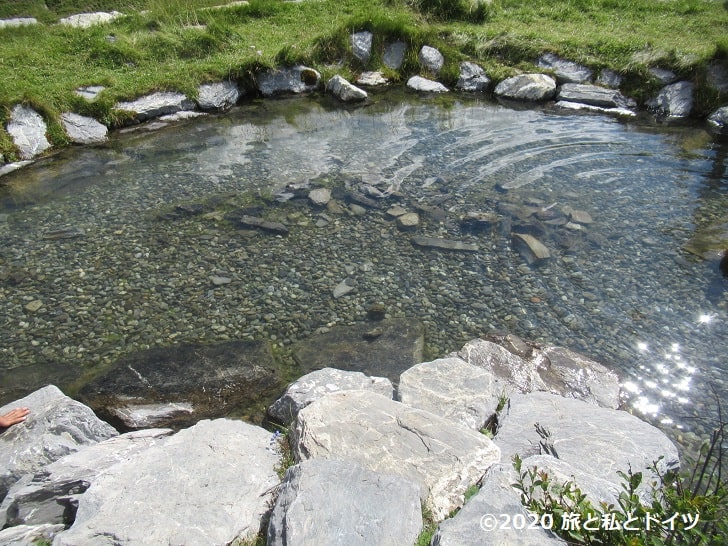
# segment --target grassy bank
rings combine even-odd
[[[112,104],[156,90],[177,90],[193,96],[200,83],[232,77],[249,84],[253,73],[261,68],[296,62],[311,64],[327,77],[336,72],[349,76],[363,68],[351,56],[348,37],[352,31],[367,29],[375,32],[375,55],[366,69],[381,68],[376,49],[386,39],[405,39],[411,51],[401,72],[389,75],[401,80],[418,71],[416,52],[425,43],[441,48],[448,62],[440,78],[445,84],[454,84],[461,59],[478,61],[493,79],[503,79],[518,70],[532,70],[536,57],[547,50],[598,69],[609,67],[625,75],[625,91],[641,101],[656,90],[658,83],[650,79],[647,68],[658,66],[672,70],[698,83],[697,106],[704,113],[725,101],[702,85],[707,63],[714,59],[728,59],[728,11],[721,0],[496,0],[488,7],[472,8],[467,0],[306,0],[295,2],[276,0],[251,0],[249,4],[210,10],[223,0],[7,0],[0,5],[0,18],[34,16],[40,25],[0,29],[0,120],[4,128],[10,108],[21,101],[32,105],[51,121],[50,136],[55,144],[65,144],[65,136],[56,122],[60,112],[72,110],[114,125]],[[54,23],[72,13],[118,10],[128,15],[111,23],[86,29],[74,29]],[[72,93],[77,87],[99,83],[107,88],[100,100],[90,105]],[[4,130],[0,130],[0,153],[14,159],[12,141]]]

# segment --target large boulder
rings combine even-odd
[[[257,88],[264,97],[269,97],[277,95],[309,93],[317,90],[320,84],[320,74],[316,70],[300,65],[291,67],[274,69],[259,73],[256,76]]]
[[[688,117],[692,111],[693,107],[693,97],[694,83],[686,81],[681,81],[667,85],[661,89],[657,96],[652,99],[648,102],[648,106],[662,115],[672,118],[681,118]]]
[[[320,458],[352,460],[372,471],[399,475],[419,485],[421,499],[429,506],[435,519],[441,520],[464,503],[464,492],[479,480],[489,467],[500,460],[500,451],[486,436],[428,412],[410,407],[369,391],[344,391],[321,398],[300,411],[292,435],[292,448],[298,461]]]
[[[194,110],[196,104],[181,93],[167,92],[159,92],[141,97],[132,101],[123,101],[115,104],[114,109],[129,112],[133,114],[136,121],[144,121],[165,115],[173,114],[182,111]]]
[[[330,368],[326,368],[309,373],[298,379],[287,388],[285,394],[271,405],[268,411],[269,415],[281,423],[288,424],[294,421],[300,411],[314,401],[330,393],[348,390],[369,390],[389,398],[393,397],[393,386],[391,380],[381,377],[370,377],[360,372],[346,371]]]
[[[68,136],[71,141],[78,144],[89,144],[105,142],[108,137],[108,130],[106,126],[92,118],[74,113],[68,112],[61,114],[61,121]]]
[[[80,497],[96,479],[111,467],[129,458],[146,449],[171,433],[171,429],[148,429],[116,436],[67,455],[47,465],[34,474],[25,475],[13,485],[0,506],[0,526],[59,524],[72,523]]]
[[[268,531],[267,546],[295,546],[307,544],[320,546],[359,545],[397,546],[414,544],[421,529],[422,523],[419,489],[417,485],[397,475],[376,473],[350,461],[315,459],[303,462],[288,469],[271,516]]]
[[[11,485],[26,474],[33,474],[48,464],[84,447],[117,435],[117,431],[108,424],[98,419],[90,408],[64,395],[57,387],[49,385],[15,402],[0,408],[0,414],[4,414],[17,406],[30,408],[30,413],[24,422],[14,425],[0,435],[0,499],[5,497]]]
[[[31,159],[47,150],[51,145],[46,136],[47,127],[43,117],[30,107],[23,105],[17,105],[11,110],[9,122],[7,123],[6,130],[13,140],[14,144],[18,148],[21,159],[26,160]]]
[[[193,427],[168,437],[112,466],[94,480],[91,487],[81,496],[73,525],[54,539],[55,546],[74,546],[80,544],[113,545],[164,544],[188,544],[225,545],[240,537],[250,538],[259,532],[264,514],[268,511],[274,490],[279,481],[275,468],[281,462],[278,453],[270,447],[270,433],[263,429],[240,421],[220,419],[212,421],[202,421]]]
[[[418,59],[422,67],[427,71],[438,75],[444,64],[444,58],[441,52],[437,49],[431,46],[423,45],[418,54]]]
[[[399,70],[404,62],[407,46],[406,42],[396,41],[386,45],[384,49],[382,60],[385,66],[393,70]]]
[[[553,78],[544,74],[523,74],[508,78],[498,83],[494,91],[496,95],[505,99],[524,101],[544,101],[552,99],[556,92],[556,83]]]
[[[449,357],[419,364],[405,371],[400,377],[397,395],[398,400],[409,406],[425,410],[477,431],[481,430],[497,409],[500,394],[505,385],[491,372],[468,363],[458,357]]]
[[[80,399],[91,406],[105,419],[129,430],[154,426],[169,426],[178,427],[192,424],[200,419],[226,416],[233,408],[251,411],[274,399],[284,386],[279,365],[274,358],[269,344],[261,341],[233,341],[210,345],[185,344],[169,347],[159,347],[130,354],[121,358],[107,371],[84,386],[79,392]]]

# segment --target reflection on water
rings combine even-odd
[[[599,359],[621,372],[630,407],[672,429],[697,430],[715,416],[714,396],[727,397],[728,282],[717,274],[716,261],[694,259],[682,250],[698,231],[727,223],[726,147],[696,128],[660,128],[598,116],[539,110],[517,111],[493,104],[453,99],[448,105],[417,99],[377,97],[367,108],[346,109],[308,99],[257,102],[228,114],[149,134],[124,135],[103,148],[68,151],[5,179],[11,185],[2,192],[0,313],[3,326],[4,383],[36,365],[94,367],[138,347],[172,342],[263,337],[283,346],[314,333],[317,328],[359,320],[368,303],[382,300],[394,314],[420,317],[426,324],[429,348],[439,356],[492,329],[509,330],[529,339],[567,346]],[[269,197],[292,183],[349,184],[386,195],[387,202],[436,207],[445,216],[423,218],[422,234],[477,242],[481,252],[469,255],[418,250],[379,213],[330,217],[328,227],[300,229],[288,239],[257,237],[244,240],[221,225],[184,220],[172,225],[159,222],[156,213],[175,204],[244,192]],[[552,257],[543,264],[528,265],[510,239],[513,228],[533,235],[548,247]],[[497,212],[500,226],[482,234],[461,230],[459,218],[469,212]],[[332,300],[331,288],[356,270],[357,291]],[[241,280],[239,287],[210,289],[209,277],[215,271]],[[48,232],[84,235],[53,241]],[[27,311],[32,301],[42,301],[42,312]]]

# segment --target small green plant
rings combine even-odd
[[[280,427],[284,430],[276,430],[273,434],[270,442],[281,456],[279,464],[275,468],[276,472],[281,480],[283,479],[288,468],[296,464],[296,463],[290,444],[290,438],[289,430],[284,427]]]
[[[423,504],[422,507],[422,512],[423,528],[418,537],[415,546],[429,546],[433,536],[437,528],[437,524],[431,510],[427,505]]]
[[[652,463],[650,469],[656,479],[638,492],[644,478],[642,472],[617,471],[623,482],[616,506],[602,502],[596,507],[574,482],[558,483],[546,471],[535,468],[523,468],[522,460],[516,455],[512,463],[519,477],[513,485],[521,494],[521,501],[528,510],[539,516],[541,523],[561,536],[572,544],[630,546],[653,546],[674,545],[715,546],[728,544],[728,482],[722,472],[726,456],[724,445],[726,423],[721,421],[720,426],[714,430],[689,474],[681,476],[677,471],[660,469],[660,459]],[[548,445],[548,431],[542,428],[543,445]]]

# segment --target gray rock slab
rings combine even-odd
[[[5,546],[31,546],[51,542],[56,535],[66,528],[63,524],[46,524],[37,526],[29,525],[24,525],[3,529],[0,533],[0,545]]]
[[[352,53],[358,60],[364,63],[368,62],[371,54],[373,35],[370,31],[362,31],[351,34],[351,39]]]
[[[419,92],[434,93],[443,93],[448,92],[447,87],[440,83],[420,76],[413,76],[408,79],[406,86],[409,88]]]
[[[566,543],[552,533],[541,528],[533,529],[523,528],[519,529],[512,524],[503,529],[499,528],[504,522],[502,514],[507,514],[512,518],[517,515],[523,516],[527,526],[533,519],[520,501],[520,493],[510,485],[516,481],[517,476],[510,463],[499,463],[490,468],[483,481],[479,493],[472,497],[454,517],[441,522],[431,542],[431,546],[543,546],[562,545]]]
[[[125,405],[117,407],[109,408],[113,415],[129,429],[144,429],[158,426],[164,423],[174,423],[187,420],[193,415],[195,410],[193,405],[188,403],[163,403],[155,404],[135,403],[137,399],[129,398]]]
[[[556,107],[561,109],[587,111],[626,117],[634,117],[637,115],[635,111],[628,108],[610,108],[600,107],[582,103],[559,100],[555,104]]]
[[[599,74],[596,81],[597,84],[616,89],[620,87],[622,83],[622,76],[616,72],[612,70],[608,69],[602,69]]]
[[[356,81],[357,84],[365,86],[374,87],[385,85],[390,81],[385,78],[382,72],[376,71],[368,71],[361,74]]]
[[[108,131],[107,127],[93,118],[82,116],[75,113],[67,112],[61,114],[61,120],[64,128],[70,140],[75,143],[82,144],[87,144],[100,143],[106,141],[108,137]]]
[[[709,116],[707,121],[709,125],[713,131],[719,134],[728,134],[728,105],[720,108],[714,112]]]
[[[32,160],[25,160],[21,161],[0,165],[0,176],[6,175],[19,169],[35,162]]]
[[[46,465],[69,454],[118,434],[114,428],[97,418],[90,408],[64,395],[57,387],[49,385],[15,402],[0,408],[0,415],[17,407],[26,407],[30,409],[30,413],[24,422],[14,425],[0,435],[0,498],[5,497],[10,486],[26,474],[33,474]]]
[[[339,75],[335,75],[326,83],[326,91],[330,93],[343,102],[359,102],[365,100],[367,97],[367,92],[350,83],[346,79]]]
[[[241,92],[236,82],[228,80],[211,83],[201,85],[198,89],[198,94],[197,103],[200,109],[205,110],[220,111],[224,111],[229,109],[237,103],[241,95]]]
[[[706,77],[708,85],[720,93],[728,93],[728,64],[723,60],[714,60],[707,66]]]
[[[292,435],[292,447],[298,461],[320,458],[352,460],[375,472],[398,474],[420,486],[421,498],[431,508],[435,520],[442,520],[455,508],[462,506],[466,489],[476,483],[490,466],[500,460],[500,451],[486,436],[428,412],[413,408],[369,391],[344,391],[321,398],[300,411]]]
[[[421,66],[426,70],[434,74],[438,74],[444,65],[444,58],[441,52],[437,49],[431,46],[423,45],[418,54],[418,59]]]
[[[266,97],[285,94],[298,94],[312,92],[318,89],[320,82],[320,73],[313,69],[300,65],[292,67],[274,69],[256,74],[256,80],[258,89],[261,94]]]
[[[586,104],[604,108],[625,108],[629,105],[627,99],[617,90],[607,88],[589,84],[565,83],[559,87],[556,97],[559,100]]]
[[[645,471],[660,457],[665,457],[657,466],[663,470],[674,469],[680,464],[677,449],[666,435],[653,426],[624,411],[599,407],[583,401],[544,392],[534,392],[529,394],[515,394],[511,396],[506,412],[501,414],[501,425],[494,439],[502,451],[504,460],[510,460],[516,453],[523,459],[533,455],[550,454],[584,472],[604,480],[621,483],[617,471],[626,472],[630,467],[634,472]],[[536,429],[536,423],[550,433],[545,441]],[[544,449],[544,443],[556,452],[549,452]]]
[[[422,526],[420,493],[417,485],[397,475],[376,473],[350,461],[314,459],[303,462],[288,469],[270,519],[267,544],[271,546],[295,546],[307,544],[320,546],[359,545],[398,546],[415,544]]]
[[[456,88],[463,91],[474,92],[486,92],[491,82],[480,65],[467,61],[460,64],[460,72],[458,81],[456,84]]]
[[[13,140],[18,149],[21,159],[26,160],[31,159],[49,149],[51,145],[46,136],[47,127],[45,122],[41,115],[31,108],[24,105],[16,105],[11,112],[9,121],[6,126],[6,130]]]
[[[279,455],[270,446],[270,433],[264,429],[239,421],[220,419],[202,422],[165,439],[107,469],[80,498],[75,520],[71,528],[56,537],[54,544],[58,546],[75,546],[79,544],[112,545],[164,544],[190,544],[225,545],[240,537],[251,537],[258,533],[262,519],[272,501],[272,493],[279,480],[275,470],[280,460]]]
[[[670,118],[684,118],[689,116],[693,107],[693,97],[694,83],[686,81],[682,81],[667,85],[661,89],[657,96],[652,99],[647,103],[649,107]]]
[[[294,358],[305,373],[326,367],[361,372],[370,376],[385,377],[395,383],[402,372],[423,360],[424,340],[424,327],[419,320],[406,318],[384,319],[376,323],[364,322],[348,326],[339,326],[312,336],[308,339],[294,345],[292,351]]]
[[[401,41],[397,41],[385,45],[382,59],[385,66],[393,70],[399,70],[404,62],[407,46],[405,42]]]
[[[381,377],[371,377],[359,372],[347,371],[331,368],[325,368],[305,375],[297,380],[288,387],[284,395],[271,405],[268,411],[269,415],[282,423],[287,424],[294,421],[300,410],[316,400],[331,393],[349,390],[370,390],[389,398],[393,397],[393,385],[389,379]]]
[[[187,98],[184,94],[169,92],[158,92],[137,99],[133,101],[119,102],[113,107],[118,110],[128,111],[134,113],[137,120],[142,121],[186,110],[193,110],[196,104]]]
[[[557,79],[561,83],[584,83],[592,80],[593,76],[591,69],[578,63],[563,59],[551,53],[543,54],[538,60],[536,65],[541,68],[545,68],[553,71]]]
[[[20,18],[16,18],[4,19],[0,20],[0,28],[11,27],[15,27],[33,25],[37,24],[38,22],[35,18],[29,17],[24,17]]]
[[[411,239],[412,244],[418,247],[467,252],[477,252],[481,249],[477,244],[464,242],[462,241],[431,237],[421,236],[416,236]]]
[[[153,445],[173,432],[169,429],[149,429],[121,435],[105,440],[65,456],[51,463],[35,474],[28,474],[24,476],[13,485],[0,506],[0,520],[10,525],[64,524],[69,512],[73,512],[79,496],[87,490],[91,483],[112,466],[129,458]]]
[[[539,240],[535,237],[526,233],[519,233],[513,232],[512,237],[514,245],[529,264],[543,260],[548,260],[551,256],[549,249]]]
[[[493,92],[498,96],[506,99],[522,101],[543,101],[552,99],[556,92],[556,82],[550,76],[543,74],[521,74],[504,80],[498,83]]]
[[[95,25],[107,23],[124,15],[116,11],[111,12],[104,12],[84,13],[72,15],[68,17],[60,19],[59,23],[63,25],[79,28],[88,28]]]
[[[470,429],[479,431],[496,411],[500,394],[505,387],[493,374],[482,368],[467,363],[459,357],[448,357],[418,364],[401,374],[397,392],[397,399],[408,406],[418,408],[456,422]]]

